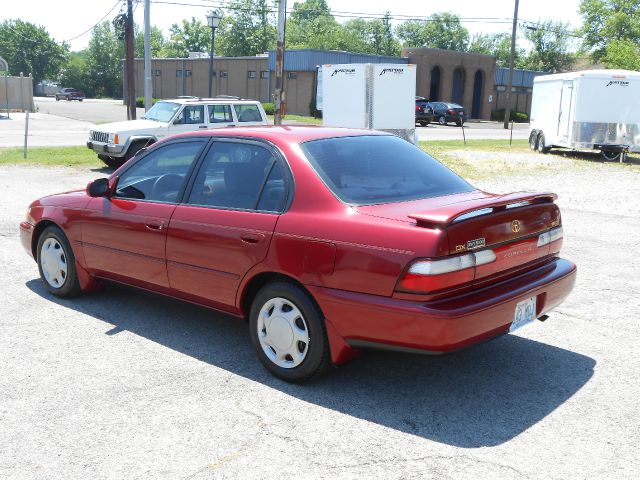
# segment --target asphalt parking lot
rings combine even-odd
[[[28,146],[65,146],[84,145],[88,138],[90,130],[101,124],[126,120],[126,109],[120,100],[105,100],[87,99],[83,102],[71,101],[57,101],[49,97],[35,97],[38,112],[30,115]],[[528,139],[528,124],[513,124],[513,132],[503,129],[501,123],[491,122],[466,122],[464,131],[467,140],[477,139],[508,140],[511,136],[515,139]],[[21,147],[24,143],[24,113],[11,113],[11,120],[0,120],[0,147]],[[463,140],[463,130],[453,125],[443,126],[432,124],[426,127],[415,127],[419,141],[440,140]],[[144,109],[138,108],[137,113],[138,119],[144,114]],[[286,120],[285,123],[298,123]]]
[[[636,253],[640,238],[640,166],[587,161],[575,172],[514,175],[478,182],[480,188],[498,192],[525,189],[549,189],[559,193],[565,231],[563,255],[579,264],[579,274],[575,292],[545,323],[536,322],[517,333],[454,355],[435,357],[373,352],[316,382],[301,386],[289,385],[270,376],[257,361],[250,346],[246,324],[210,311],[154,295],[117,287],[69,301],[50,296],[41,284],[35,263],[21,249],[16,228],[31,200],[48,193],[83,187],[89,180],[107,174],[105,170],[0,166],[0,260],[3,276],[3,301],[0,307],[0,477],[13,479],[160,478],[216,479],[220,478],[555,479],[634,479],[638,477],[640,370],[640,261]],[[505,157],[505,161],[542,161],[530,159]],[[563,161],[550,154],[543,161]]]

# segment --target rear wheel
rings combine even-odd
[[[538,152],[544,154],[548,154],[551,149],[551,147],[546,145],[545,141],[545,137],[543,133],[541,132],[538,137],[538,142],[537,140],[538,146]]]
[[[50,226],[43,231],[38,240],[37,251],[37,262],[41,278],[45,286],[50,293],[60,297],[73,297],[80,294],[81,290],[75,266],[75,257],[68,241],[61,229],[56,226]]]
[[[427,126],[430,122],[428,121],[419,121],[419,124],[423,127]]]
[[[58,95],[56,95],[55,98],[56,101],[60,101],[60,99]]]
[[[446,120],[445,116],[440,116],[438,119],[438,123],[441,125],[446,125]]]
[[[457,119],[456,124],[458,127],[462,127],[464,123],[464,121],[462,120],[458,120]]]
[[[538,135],[536,131],[532,131],[529,138],[529,145],[531,150],[536,151],[538,147]]]
[[[622,152],[618,152],[607,150],[602,150],[602,155],[605,160],[610,161],[619,161],[621,153]]]
[[[274,375],[288,382],[303,382],[324,373],[330,365],[329,347],[322,313],[308,294],[297,285],[287,282],[277,282],[266,285],[258,292],[252,304],[249,322],[251,342],[261,363]]]

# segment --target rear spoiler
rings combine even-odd
[[[557,199],[557,194],[549,192],[517,192],[504,195],[496,195],[453,204],[446,205],[427,211],[429,212],[409,214],[408,217],[417,221],[418,225],[439,228],[460,220],[486,214],[530,204],[551,203]]]

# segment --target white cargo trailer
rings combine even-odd
[[[321,77],[323,124],[328,126],[373,129],[391,132],[413,143],[415,138],[415,111],[416,67],[410,64],[342,64],[338,65],[323,65]]]
[[[529,143],[531,148],[542,153],[548,153],[551,148],[560,147],[564,148],[600,150],[605,158],[612,160],[619,158],[622,162],[627,151],[640,152],[640,72],[621,70],[588,70],[568,73],[540,76],[534,79],[531,110]]]

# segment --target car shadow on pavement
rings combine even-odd
[[[466,448],[500,445],[518,435],[546,417],[584,386],[593,375],[595,360],[580,354],[513,335],[507,335],[488,343],[452,355],[434,356],[379,352],[372,352],[316,381],[302,385],[292,385],[271,376],[260,364],[251,347],[245,322],[199,307],[153,294],[117,286],[71,300],[60,299],[49,294],[39,279],[27,281],[28,288],[45,299],[107,323],[104,334],[115,336],[122,331],[127,331],[207,363],[258,382],[305,401],[374,423],[445,444]]]

